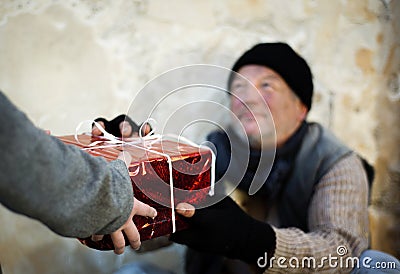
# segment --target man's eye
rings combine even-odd
[[[235,83],[231,86],[234,88],[238,88],[243,86],[243,84],[241,83]]]
[[[233,84],[231,88],[232,92],[235,92],[240,91],[244,89],[245,85],[244,85],[240,83],[236,83],[238,84]]]
[[[262,87],[265,88],[271,87],[270,86],[270,84],[268,83],[262,83]]]

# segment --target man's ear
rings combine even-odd
[[[298,104],[298,117],[299,121],[301,121],[305,120],[308,113],[308,109],[299,99]]]

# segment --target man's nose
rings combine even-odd
[[[244,102],[256,102],[259,100],[261,100],[261,97],[259,91],[255,85],[249,83],[243,90],[240,94],[240,99]]]

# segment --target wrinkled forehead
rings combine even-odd
[[[233,83],[240,83],[249,82],[249,84],[253,83],[256,81],[262,80],[275,81],[284,81],[284,79],[275,71],[265,66],[257,65],[247,65],[240,68],[237,73],[232,71],[228,87],[231,88]]]

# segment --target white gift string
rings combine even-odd
[[[170,196],[170,201],[171,207],[172,213],[171,211],[172,223],[172,233],[175,233],[176,229],[175,214],[174,192],[173,180],[172,167],[172,161],[171,157],[167,154],[162,153],[151,149],[139,146],[136,145],[128,142],[124,142],[124,145],[132,146],[153,153],[157,154],[166,158],[167,158],[168,165],[169,171],[169,176]],[[142,144],[145,145],[145,143]]]
[[[79,144],[83,145],[79,140],[78,136],[78,132],[82,125],[86,123],[90,123],[95,125],[103,134],[102,138],[106,139],[108,141],[96,141],[90,144],[88,148],[84,148],[81,150],[88,150],[92,149],[91,147],[99,143],[104,142],[115,145],[98,146],[95,148],[103,148],[124,145],[132,146],[161,156],[167,158],[169,170],[170,201],[172,213],[171,212],[172,222],[172,233],[176,232],[175,210],[174,195],[174,190],[172,168],[172,161],[171,157],[167,154],[159,152],[155,150],[151,149],[152,145],[162,139],[162,135],[157,134],[153,134],[155,131],[155,126],[153,126],[151,132],[144,136],[142,136],[142,130],[145,125],[151,121],[156,124],[156,122],[152,117],[143,122],[139,130],[139,139],[142,141],[133,141],[129,142],[121,140],[106,131],[98,122],[91,120],[87,120],[80,122],[76,128],[74,137]],[[211,169],[210,188],[209,195],[212,196],[214,195],[215,182],[215,155],[211,148],[205,147],[210,150],[212,157]],[[197,144],[182,136],[178,136],[170,134],[168,136],[172,137],[178,140],[182,140],[188,144],[198,148],[202,147]],[[137,146],[140,142],[144,146]]]
[[[171,134],[167,134],[164,136],[169,136],[180,141],[182,140],[184,142],[195,147],[208,149],[211,153],[212,158],[211,167],[210,186],[210,188],[209,195],[212,196],[214,195],[215,181],[215,166],[216,158],[213,150],[209,147],[205,146],[201,146],[186,138],[185,137]]]
[[[118,139],[113,135],[105,131],[103,127],[97,122],[92,120],[85,120],[81,122],[80,122],[76,128],[74,137],[77,142],[82,145],[79,140],[78,138],[78,134],[79,130],[82,126],[84,124],[90,123],[95,125],[103,134],[105,139],[107,139],[110,141],[118,141]]]
[[[106,143],[110,143],[118,145],[127,145],[131,146],[153,153],[160,155],[166,158],[168,163],[169,171],[169,176],[170,194],[171,199],[170,201],[171,207],[172,229],[172,233],[175,233],[176,229],[175,214],[174,193],[173,188],[172,163],[172,161],[169,155],[144,147],[139,146],[119,139],[113,135],[105,131],[101,125],[95,121],[90,120],[86,120],[81,122],[76,128],[75,137],[76,141],[81,144],[78,137],[78,131],[83,124],[89,122],[93,123],[103,134],[103,138],[107,139]],[[145,140],[146,136],[140,137],[144,146],[146,146]],[[162,136],[156,136],[157,141]],[[89,150],[92,148],[85,148],[82,150]],[[151,139],[154,139],[155,136],[153,135]],[[92,142],[89,146],[93,146]],[[104,147],[111,147],[109,146],[101,146]],[[99,145],[97,148],[101,148]]]

